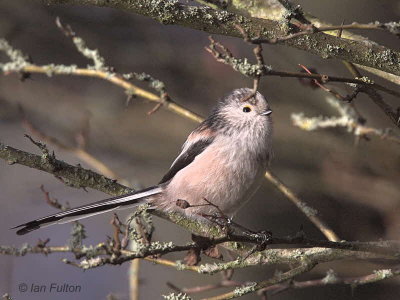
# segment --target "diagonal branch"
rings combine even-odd
[[[303,261],[299,266],[293,268],[286,272],[278,274],[267,280],[257,283],[252,284],[242,287],[237,288],[230,292],[216,296],[204,299],[202,300],[219,300],[230,299],[240,297],[247,294],[252,293],[264,288],[277,284],[295,277],[296,276],[307,272],[311,270],[315,267],[317,263],[312,261]]]
[[[206,7],[189,5],[170,0],[136,0],[132,1],[114,0],[107,1],[87,0],[42,0],[42,2],[48,5],[55,4],[85,5],[107,7],[119,9],[153,18],[164,24],[179,25],[216,34],[238,37],[242,36],[240,32],[235,25],[240,24],[252,37],[256,37],[261,32],[260,38],[271,39],[282,37],[287,35],[287,30],[277,21],[248,17],[241,15],[224,11],[216,10]],[[339,38],[322,33],[316,33],[305,36],[300,36],[287,40],[281,41],[285,45],[306,51],[326,59],[331,58],[339,59],[378,69],[393,74],[400,75],[400,52],[395,50],[373,44],[367,46],[365,43]]]
[[[209,37],[210,41],[210,45],[205,48],[217,61],[231,66],[234,70],[239,72],[243,75],[248,77],[269,76],[276,76],[286,78],[295,78],[312,79],[320,81],[324,83],[333,82],[338,82],[350,84],[355,84],[373,88],[379,90],[397,97],[400,97],[400,92],[393,90],[387,88],[374,82],[367,77],[359,76],[352,78],[341,77],[324,74],[295,72],[275,70],[269,65],[252,64],[245,57],[244,59],[235,57],[228,48],[227,48],[220,43],[216,41],[211,37]]]
[[[65,183],[78,188],[89,187],[106,193],[112,195],[121,195],[134,191],[134,190],[124,186],[111,179],[87,169],[85,169],[79,166],[73,166],[57,159],[47,160],[44,154],[41,156],[7,146],[0,142],[0,158],[4,160],[9,164],[18,164],[46,172],[52,174],[58,178],[63,179]]]
[[[238,11],[242,14],[249,15],[253,17],[265,19],[272,19],[278,21],[285,19],[291,16],[293,17],[292,9],[286,5],[282,6],[282,2],[289,2],[286,0],[271,0],[267,1],[257,0],[242,0],[240,1],[231,1],[229,4],[228,9],[232,10],[236,12]],[[400,86],[400,76],[395,75],[376,69],[364,66],[358,65],[357,66],[369,72],[392,82]],[[368,44],[377,44],[366,37],[347,30],[342,30],[342,37],[346,39],[359,41]],[[324,27],[328,27],[333,25],[304,11],[301,12],[304,18],[317,28]],[[337,31],[327,31],[326,34],[337,36]],[[396,35],[396,27],[393,27],[393,31]],[[399,23],[394,23],[398,26]]]
[[[94,77],[103,79],[123,88],[128,95],[134,94],[162,105],[173,112],[181,116],[196,122],[201,122],[203,118],[180,105],[173,102],[168,98],[166,99],[137,87],[124,78],[138,77],[133,74],[118,74],[103,70],[104,68],[108,69],[103,63],[100,69],[80,69],[75,66],[55,65],[54,64],[42,66],[32,65],[22,53],[22,52],[11,47],[6,40],[0,38],[0,49],[7,53],[11,60],[11,62],[0,64],[0,69],[6,74],[13,72],[42,73],[50,76],[53,74],[83,76]],[[172,219],[177,224],[184,225],[193,232],[201,232],[202,228],[200,224],[193,222],[188,227],[187,220],[183,219],[178,215],[171,214],[167,216]],[[320,221],[313,221],[317,226],[329,239],[334,241],[338,239],[331,229],[326,226],[322,220],[314,213],[313,219]],[[281,182],[277,177],[267,173],[265,178],[272,183],[288,198],[287,192],[291,190]],[[65,179],[69,180],[76,187],[84,186],[96,188],[85,181],[76,180],[73,176],[64,175]],[[51,169],[44,169],[40,164],[40,157],[36,157],[36,163],[32,162],[27,162],[27,166],[46,171]],[[122,188],[110,194],[117,195],[130,192],[130,189],[125,190],[126,187],[121,186]],[[297,205],[300,210],[308,216],[309,207],[307,205]],[[5,149],[15,151],[18,161],[22,161],[17,154],[21,154],[20,150],[14,149],[0,144]],[[3,153],[3,158],[11,162],[11,158],[6,157],[15,155]],[[154,84],[155,79],[149,79],[149,76],[139,76],[139,78],[148,79]],[[99,186],[99,190],[105,191],[103,186]],[[221,234],[218,230],[215,235]],[[288,197],[292,201],[295,199]],[[163,89],[159,92],[163,93]],[[101,59],[102,63],[105,60]]]
[[[320,116],[316,117],[305,117],[303,113],[292,113],[291,118],[294,125],[306,131],[313,131],[318,129],[339,127],[346,128],[348,132],[354,134],[357,138],[361,137],[365,137],[370,134],[380,137],[382,139],[391,141],[400,144],[400,136],[395,134],[390,128],[380,129],[366,126],[359,122],[359,119],[355,109],[349,105],[343,103],[331,97],[327,97],[326,100],[339,114],[339,116],[324,117]]]

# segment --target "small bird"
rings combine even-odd
[[[231,217],[250,199],[260,185],[262,177],[271,158],[272,128],[271,110],[266,99],[258,92],[254,93],[249,87],[234,90],[223,98],[217,105],[212,112],[188,137],[182,148],[181,152],[158,185],[136,192],[108,199],[77,207],[25,223],[13,228],[22,228],[17,231],[17,235],[22,235],[37,229],[57,223],[61,224],[117,209],[133,207],[144,203],[148,203],[157,209],[167,211],[179,211],[189,217],[198,218],[217,213],[222,213],[226,216]],[[186,208],[176,204],[179,199],[184,201]]]

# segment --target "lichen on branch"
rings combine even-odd
[[[216,10],[206,6],[196,6],[181,3],[175,0],[134,0],[130,1],[116,0],[105,1],[101,0],[42,0],[46,5],[61,4],[85,5],[114,8],[150,17],[164,24],[179,25],[215,34],[219,34],[236,37],[242,37],[241,33],[236,26],[241,25],[252,38],[256,37],[270,40],[282,37],[288,34],[287,26],[282,26],[281,22],[271,20],[254,18],[221,10]],[[282,44],[309,52],[326,59],[333,58],[344,60],[361,65],[378,69],[396,75],[400,75],[400,52],[386,47],[336,37],[319,32],[308,35],[305,35],[282,41]]]

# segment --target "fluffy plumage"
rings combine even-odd
[[[16,234],[25,234],[38,228],[57,223],[63,223],[108,211],[120,208],[130,207],[147,202],[160,209],[171,211],[179,211],[192,217],[200,217],[204,214],[212,214],[216,212],[216,207],[207,204],[206,199],[218,207],[225,215],[232,216],[247,202],[257,189],[271,156],[272,122],[270,115],[271,111],[265,98],[258,92],[252,97],[247,99],[252,90],[244,88],[233,91],[222,99],[207,119],[198,126],[188,137],[181,152],[172,165],[170,169],[157,186],[131,194],[100,201],[55,214],[20,225],[14,228],[21,228]],[[182,209],[175,204],[177,199],[182,199],[188,202],[192,207]]]

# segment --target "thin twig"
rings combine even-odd
[[[53,207],[62,211],[69,209],[69,207],[68,202],[65,206],[60,203],[59,202],[57,199],[53,198],[50,197],[50,193],[49,192],[45,190],[44,185],[41,185],[40,188],[43,193],[44,193],[46,201],[46,203]]]
[[[129,276],[129,299],[132,300],[138,300],[139,298],[139,290],[140,292],[139,285],[139,278],[140,264],[140,260],[138,259],[134,259],[130,264],[128,276]]]
[[[252,39],[252,43],[261,43],[276,44],[284,42],[295,38],[320,32],[354,29],[368,29],[373,30],[377,29],[381,30],[385,30],[399,36],[400,34],[400,23],[391,22],[389,23],[384,23],[374,22],[376,23],[363,24],[355,23],[343,25],[329,26],[324,26],[316,27],[312,24],[302,24],[298,27],[302,29],[297,32],[285,35],[286,36],[277,37],[269,39],[261,38],[256,38]]]
[[[28,64],[25,58],[21,52],[17,50],[14,50],[7,42],[5,49],[9,51],[15,51],[18,53],[11,56],[14,60],[19,61],[20,66],[16,67],[13,71],[23,71],[33,73],[35,72],[49,74],[63,74],[94,77],[101,78],[121,87],[126,91],[145,98],[152,101],[157,102],[163,101],[160,97],[152,93],[146,91],[135,86],[128,81],[113,73],[102,71],[85,69],[81,69],[73,67],[67,68],[64,66],[56,66],[52,65],[48,66],[37,66]],[[193,113],[184,107],[170,101],[165,103],[164,107],[184,117],[196,122],[200,122],[204,119],[198,115]],[[306,74],[300,73],[303,77]],[[38,164],[32,164],[38,167]],[[229,56],[229,50],[227,50]]]
[[[394,277],[400,275],[400,267],[395,267],[393,268],[377,270],[370,274],[361,276],[353,277],[340,277],[332,270],[328,271],[325,277],[318,279],[303,281],[298,281],[292,280],[287,283],[282,284],[278,284],[267,287],[258,291],[258,294],[266,293],[267,292],[272,291],[274,295],[277,293],[291,289],[298,289],[321,286],[341,284],[349,285],[353,287],[353,288],[362,285]]]
[[[400,144],[400,136],[395,134],[391,128],[381,129],[365,126],[360,120],[359,114],[351,104],[346,104],[333,98],[327,97],[326,100],[334,109],[338,111],[339,116],[325,117],[320,116],[316,117],[305,117],[303,113],[293,113],[291,116],[293,124],[303,130],[312,131],[319,129],[341,127],[347,129],[347,131],[354,134],[356,138],[365,137],[369,134],[375,135],[382,139],[394,142]]]
[[[24,111],[21,106],[20,109],[23,117],[22,122],[23,127],[27,130],[33,135],[37,137],[41,140],[66,152],[70,152],[96,170],[101,173],[108,177],[118,180],[122,181],[123,179],[102,162],[86,151],[83,147],[75,146],[69,146],[63,143],[56,138],[48,135],[43,132],[36,127],[26,116]],[[80,146],[85,142],[81,139]],[[128,182],[123,182],[126,184]]]
[[[324,83],[333,82],[338,82],[366,86],[368,86],[400,98],[400,92],[389,89],[374,82],[365,77],[353,78],[340,77],[323,74],[313,74],[298,72],[281,71],[275,70],[270,66],[266,65],[252,64],[246,59],[237,58],[232,54],[230,50],[219,42],[215,40],[210,35],[210,45],[204,49],[209,52],[217,61],[231,66],[235,70],[248,77],[256,78],[260,76],[275,76],[287,78],[296,78],[315,79]],[[242,28],[239,25],[238,28]],[[246,35],[245,36],[245,42],[246,40]],[[244,31],[243,34],[246,34]]]
[[[269,279],[261,282],[248,285],[243,287],[237,288],[233,291],[227,293],[212,297],[203,299],[204,300],[220,300],[236,298],[247,294],[255,292],[259,290],[278,283],[282,282],[309,271],[314,268],[317,263],[310,261],[308,262],[304,262],[299,266],[289,270],[289,271],[276,275]]]
[[[265,172],[265,177],[280,191],[293,203],[294,203],[299,210],[303,212],[318,229],[331,241],[340,241],[340,239],[333,230],[318,217],[316,210],[310,207],[303,201],[292,191],[277,177],[270,171]]]

